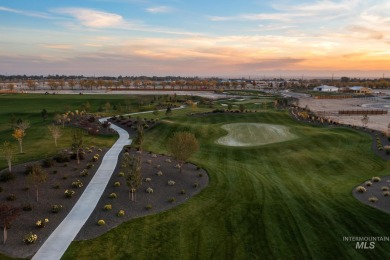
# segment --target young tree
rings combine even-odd
[[[367,114],[365,114],[361,120],[364,128],[365,127],[366,127],[369,121],[369,118]]]
[[[41,112],[41,116],[44,121],[47,119],[48,115],[48,113],[46,109],[43,109]]]
[[[194,153],[199,150],[199,145],[198,141],[194,135],[192,133],[188,132],[177,132],[168,140],[167,147],[170,152],[179,162],[180,170],[180,174],[182,167],[183,163],[187,161],[192,155]]]
[[[56,148],[57,146],[57,142],[58,138],[60,138],[62,134],[61,131],[60,127],[56,125],[52,125],[48,126],[48,128],[54,140]]]
[[[122,158],[122,170],[125,174],[126,184],[128,186],[129,190],[129,200],[134,201],[136,201],[136,197],[135,194],[136,190],[140,187],[142,183],[141,166],[141,161],[140,156],[135,157],[134,154],[132,157],[129,153],[125,153]]]
[[[141,120],[137,127],[137,134],[132,143],[135,148],[140,151],[142,150],[142,145],[144,138],[144,130]]]
[[[72,149],[74,153],[76,153],[77,164],[80,164],[80,152],[83,147],[84,138],[83,135],[82,131],[74,131],[73,135],[72,136]]]
[[[12,161],[14,153],[13,146],[12,148],[12,144],[6,141],[3,143],[2,150],[2,151],[7,162],[8,166],[8,169],[10,173],[12,170]]]
[[[170,106],[169,105],[166,111],[165,114],[167,117],[170,117],[172,113],[172,110]]]
[[[104,106],[105,111],[108,112],[111,108],[111,104],[108,102],[106,102]]]
[[[19,142],[20,152],[22,155],[23,151],[23,139],[26,134],[25,133],[23,130],[16,128],[15,130],[14,128],[14,133],[11,135]]]
[[[21,129],[24,133],[30,126],[30,122],[26,120],[18,119],[15,125],[14,124],[14,128]]]
[[[1,205],[0,203],[0,222],[2,223],[3,227],[3,244],[5,244],[7,240],[7,228],[11,225],[12,221],[20,215],[20,209],[7,204],[2,203]]]
[[[35,186],[36,192],[36,200],[38,203],[39,196],[39,192],[38,194],[39,189],[39,185],[47,181],[47,174],[42,168],[39,164],[35,164],[33,165],[32,166],[31,171],[28,176],[29,181]]]

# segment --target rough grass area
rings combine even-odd
[[[345,128],[325,128],[310,126],[293,121],[286,112],[269,112],[241,114],[221,114],[198,118],[186,116],[172,117],[169,124],[163,122],[145,135],[145,149],[157,153],[166,153],[166,141],[176,131],[192,131],[200,141],[201,148],[191,161],[208,171],[211,180],[208,187],[187,202],[169,211],[156,215],[144,217],[125,223],[96,239],[72,243],[62,259],[268,259],[390,259],[390,242],[377,242],[374,250],[355,250],[356,242],[343,242],[343,236],[387,236],[390,232],[390,219],[388,214],[363,204],[354,198],[351,191],[357,184],[376,176],[388,175],[388,168],[385,162],[371,151],[372,140],[369,135]],[[215,140],[226,133],[220,126],[226,124],[249,122],[281,125],[294,129],[294,133],[301,138],[294,141],[244,148],[228,147],[215,144]]]
[[[228,134],[216,140],[217,144],[228,146],[236,146],[241,147],[256,146],[287,141],[297,138],[297,136],[291,133],[289,128],[285,126],[279,125],[266,124],[256,123],[234,123],[230,124],[226,124],[221,127],[228,132]]]

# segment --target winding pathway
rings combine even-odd
[[[90,216],[101,197],[106,187],[117,164],[119,155],[125,145],[131,144],[131,141],[127,132],[121,128],[114,125],[110,126],[119,133],[119,138],[112,147],[105,155],[100,166],[92,179],[79,199],[70,212],[44,243],[34,256],[32,260],[55,260],[60,259],[78,233]]]

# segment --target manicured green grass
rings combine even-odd
[[[156,215],[136,219],[120,226],[98,238],[87,241],[73,242],[63,258],[69,259],[254,259],[377,259],[390,257],[390,243],[380,241],[373,250],[356,250],[354,242],[343,242],[343,236],[387,236],[390,231],[390,219],[388,215],[354,200],[351,193],[354,186],[370,177],[388,174],[385,162],[373,154],[370,147],[372,140],[368,135],[344,128],[332,129],[303,125],[291,120],[285,112],[270,111],[256,114],[222,114],[199,118],[184,116],[173,117],[152,129],[146,136],[145,149],[160,153],[166,153],[165,143],[174,132],[184,130],[193,132],[201,142],[201,149],[191,160],[208,171],[210,178],[209,186],[194,198],[172,210]],[[220,126],[240,122],[268,123],[288,126],[299,139],[252,148],[233,148],[218,145],[213,142],[226,133]]]
[[[124,102],[124,98],[120,96],[108,95],[51,95],[36,94],[32,95],[0,95],[0,142],[9,141],[14,144],[16,154],[13,163],[14,164],[45,158],[56,153],[57,149],[69,148],[71,143],[71,138],[72,128],[64,128],[63,135],[58,142],[59,148],[54,147],[54,141],[49,133],[47,126],[52,124],[55,113],[63,113],[69,110],[81,109],[82,104],[89,102],[91,106],[91,112],[98,112],[99,106],[108,102],[114,104],[118,102]],[[24,154],[19,154],[19,149],[17,141],[12,136],[13,130],[10,123],[12,117],[29,121],[31,126],[26,131],[26,135],[23,141],[23,146]],[[86,145],[93,145],[105,147],[110,147],[116,139],[115,135],[109,136],[101,136],[94,138],[90,137],[86,137],[85,142]],[[41,114],[42,109],[46,109],[49,113],[47,121],[43,121]],[[0,169],[6,167],[6,161],[0,157]],[[136,98],[129,99],[134,105],[137,104]]]

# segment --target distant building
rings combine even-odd
[[[321,86],[316,87],[312,90],[314,91],[321,92],[337,92],[339,89],[336,87],[335,86],[321,85]]]
[[[350,92],[354,93],[363,94],[372,94],[373,92],[373,90],[369,88],[360,86],[354,86],[349,88]]]

